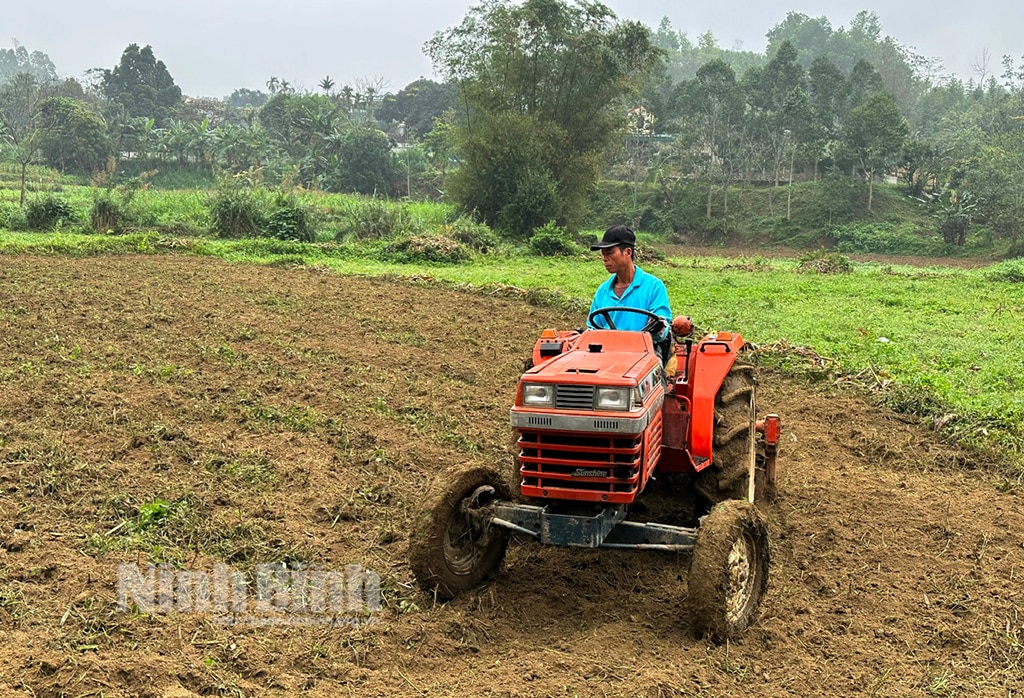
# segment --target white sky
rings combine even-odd
[[[474,3],[468,0],[312,0],[294,4],[277,0],[183,0],[155,3],[119,0],[7,0],[0,16],[0,48],[13,46],[15,40],[29,49],[48,53],[60,74],[81,77],[88,68],[113,68],[127,44],[151,45],[186,95],[224,97],[236,88],[264,89],[270,75],[288,80],[293,86],[312,89],[327,74],[339,85],[381,80],[392,93],[420,77],[434,77],[421,46],[436,32],[458,24]],[[941,59],[947,71],[969,79],[986,50],[990,57],[988,75],[1001,74],[1001,56],[1009,54],[1019,63],[1024,53],[1024,8],[1017,0],[978,0],[969,3],[935,0],[929,3],[903,3],[856,0],[711,0],[702,4],[680,0],[605,0],[619,18],[639,20],[655,29],[663,16],[692,38],[710,29],[723,47],[763,52],[766,32],[792,11],[829,18],[834,29],[848,25],[860,9],[877,12],[885,34],[925,55]]]

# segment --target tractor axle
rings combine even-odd
[[[697,529],[653,523],[641,523],[624,520],[628,509],[624,506],[604,507],[593,513],[561,513],[553,511],[550,506],[537,506],[496,500],[479,513],[488,518],[490,524],[533,537],[543,544],[567,547],[595,548],[599,547],[638,550],[689,551],[695,547]]]

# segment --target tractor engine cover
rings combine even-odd
[[[520,379],[515,404],[511,411],[511,425],[517,430],[522,494],[526,497],[617,504],[630,504],[646,484],[660,456],[662,439],[662,407],[665,397],[665,372],[648,333],[593,329],[584,331],[561,352],[528,370]]]

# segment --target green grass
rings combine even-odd
[[[74,210],[77,222],[71,226],[85,233],[94,201],[100,196],[111,196],[130,217],[129,229],[140,232],[157,231],[178,236],[197,236],[209,233],[211,226],[210,206],[215,194],[213,189],[160,189],[147,187],[128,193],[121,188],[111,190],[69,183],[61,184],[59,180],[42,180],[27,192],[26,201],[51,195],[67,201]],[[385,203],[362,196],[298,190],[294,192],[297,200],[312,212],[319,240],[332,241],[339,229],[344,229],[345,219],[373,204],[401,209],[416,230],[433,230],[457,218],[454,206],[434,202]],[[19,191],[0,178],[0,207],[17,207]],[[275,189],[261,190],[263,199],[269,201],[275,197]],[[4,224],[5,218],[0,215],[0,229]]]

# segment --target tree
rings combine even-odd
[[[771,172],[776,188],[779,182],[781,167],[786,155],[790,152],[795,138],[804,140],[806,103],[805,83],[806,79],[805,71],[797,61],[798,55],[796,48],[789,41],[784,41],[761,71],[749,72],[743,81],[749,104],[753,111],[748,117],[752,125],[754,138],[761,144],[768,159],[767,165]]]
[[[259,131],[237,132],[238,136],[246,136],[246,140],[230,150],[233,158],[248,159],[270,152],[276,153],[275,164],[279,167],[289,166],[297,168],[299,183],[311,187],[320,187],[335,191],[351,191],[369,194],[392,192],[396,177],[390,142],[385,134],[370,125],[354,125],[347,119],[337,99],[319,94],[292,94],[279,85],[277,92],[258,113]]]
[[[237,109],[248,107],[258,108],[262,106],[268,101],[269,97],[267,94],[259,90],[253,90],[246,88],[238,88],[233,91],[225,100],[228,105]]]
[[[733,69],[722,60],[716,59],[701,66],[693,80],[682,83],[678,88],[677,101],[686,116],[686,129],[697,137],[695,152],[699,153],[696,169],[709,180],[706,208],[706,217],[711,219],[714,184],[717,179],[727,193],[729,173],[738,169],[733,161],[740,155],[738,146],[740,123],[744,110],[744,99],[735,77]]]
[[[800,54],[808,60],[822,52],[833,33],[833,29],[827,17],[823,16],[812,18],[804,14],[796,12],[788,12],[783,22],[779,23],[767,32],[768,45],[766,50],[768,55],[774,55],[783,43],[789,43],[797,49]]]
[[[91,111],[82,103],[66,97],[55,97],[43,100],[39,106],[39,119],[42,132],[40,146],[43,157],[47,164],[59,170],[87,174],[103,168],[112,151],[106,125],[100,117]]]
[[[152,117],[161,127],[171,118],[173,109],[182,100],[182,94],[163,62],[156,59],[150,45],[140,49],[137,44],[130,44],[123,52],[119,64],[112,69],[102,71],[101,88],[105,97],[112,102],[122,105],[128,117]]]
[[[546,139],[542,134],[544,127],[533,115],[508,112],[480,122],[468,135],[463,135],[459,147],[463,157],[462,165],[449,178],[449,189],[465,210],[479,212],[491,227],[525,238],[536,228],[558,217],[561,203],[554,174],[547,164]]]
[[[808,99],[810,104],[811,124],[811,133],[807,142],[808,152],[812,159],[816,178],[819,162],[833,158],[840,135],[841,125],[845,117],[848,97],[848,87],[846,78],[837,66],[827,57],[821,56],[813,61],[808,71]]]
[[[325,180],[331,190],[353,192],[371,195],[381,194],[392,195],[397,178],[397,172],[391,153],[391,146],[386,134],[372,127],[356,127],[348,130],[342,134],[339,140],[337,167]]]
[[[40,84],[31,73],[19,73],[0,89],[0,131],[9,142],[18,143],[38,128],[37,120],[39,103],[44,97]]]
[[[804,88],[806,76],[804,70],[798,61],[798,51],[790,42],[784,41],[765,66],[759,83],[749,95],[752,105],[768,112],[779,113],[788,96],[795,90]]]
[[[881,77],[872,65],[867,61],[862,59],[854,65],[847,80],[848,90],[848,106],[852,108],[860,105],[877,93],[885,90],[884,84]]]
[[[975,165],[964,174],[964,185],[978,195],[976,216],[992,227],[994,231],[1017,242],[1017,249],[1020,249],[1022,222],[1024,218],[1024,132],[999,134],[985,145]]]
[[[971,193],[966,191],[960,191],[950,188],[939,200],[941,224],[940,231],[946,244],[961,246],[966,244],[967,233],[971,225],[973,213],[977,207],[977,202]]]
[[[423,137],[423,144],[428,158],[435,169],[439,172],[440,176],[436,189],[441,195],[445,193],[447,169],[454,151],[456,135],[456,129],[454,125],[454,113],[450,109],[442,115],[434,119],[432,128]]]
[[[895,100],[887,92],[876,92],[862,104],[851,110],[848,117],[845,138],[846,145],[857,159],[869,183],[868,210],[872,211],[873,197],[873,184],[876,173],[883,171],[895,165],[901,153],[908,134],[907,123],[900,113]]]
[[[625,127],[625,96],[636,90],[651,71],[657,55],[645,26],[635,22],[619,22],[604,4],[579,0],[527,0],[520,5],[508,0],[488,0],[471,8],[461,25],[436,34],[426,45],[427,52],[444,81],[458,85],[462,106],[458,148],[465,170],[474,172],[472,181],[458,172],[460,203],[467,209],[471,201],[487,204],[477,212],[490,224],[515,220],[520,228],[508,231],[524,236],[532,232],[522,227],[530,216],[510,215],[508,204],[535,200],[534,194],[524,198],[518,185],[509,189],[509,178],[545,199],[550,181],[558,192],[554,206],[560,225],[576,226],[585,207],[587,190],[596,180],[604,151],[619,143]],[[495,149],[483,146],[483,138],[500,137],[500,124],[513,125],[525,140],[516,160],[518,172],[494,158]],[[505,197],[486,193],[502,190]]]
[[[317,186],[333,166],[329,162],[332,154],[336,156],[340,137],[348,127],[340,108],[334,100],[323,95],[313,94],[292,94],[279,87],[277,92],[258,113],[257,118],[269,139],[283,157],[278,159],[281,164],[299,165],[299,175],[301,184]]]
[[[162,155],[172,157],[177,162],[182,163],[186,162],[190,143],[191,133],[187,125],[177,120],[171,119],[166,127],[159,130],[158,141],[158,148]]]
[[[38,160],[42,134],[39,123],[39,104],[43,97],[42,91],[35,77],[30,73],[20,73],[0,89],[0,138],[10,156],[20,167],[20,205],[24,206],[27,170],[28,165]]]
[[[347,112],[354,121],[358,120],[365,126],[375,127],[375,113],[387,85],[383,78],[376,77],[372,79],[365,78],[356,81],[356,86],[352,101],[352,109]]]
[[[407,133],[420,139],[433,128],[434,121],[454,106],[456,95],[455,85],[442,84],[426,79],[421,79],[411,83],[394,95],[385,96],[376,115],[383,122],[401,122],[405,124]]]
[[[272,150],[267,133],[258,122],[251,125],[239,126],[229,123],[218,126],[212,136],[213,146],[218,162],[233,172],[257,169],[270,159]]]
[[[768,55],[772,56],[782,43],[789,41],[799,50],[802,64],[808,68],[815,59],[826,57],[845,74],[850,73],[858,62],[864,61],[878,71],[881,84],[866,87],[862,94],[864,98],[879,89],[884,89],[895,97],[904,113],[910,114],[916,100],[925,92],[926,82],[919,78],[936,72],[935,60],[923,57],[888,36],[883,37],[879,18],[874,12],[860,11],[852,21],[849,28],[834,31],[826,17],[812,18],[800,13],[790,12],[783,21],[768,32]]]
[[[0,85],[7,83],[21,73],[28,73],[40,84],[56,81],[58,78],[55,67],[48,55],[39,51],[33,51],[29,53],[25,47],[18,45],[13,48],[5,49],[0,49]]]

